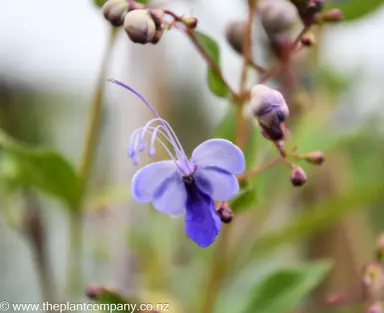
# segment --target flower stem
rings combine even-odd
[[[216,244],[211,266],[210,274],[204,296],[202,312],[205,313],[209,313],[213,312],[214,306],[219,294],[221,286],[226,276],[229,263],[227,254],[228,248],[228,242],[230,237],[231,225],[226,225],[222,228],[220,236]],[[251,36],[253,16],[254,16],[255,0],[248,0],[248,7],[249,11],[246,32],[246,37],[243,48],[244,54],[243,68],[242,73],[240,87],[240,96],[234,97],[234,101],[236,102],[236,135],[235,142],[241,149],[245,142],[245,136],[244,119],[242,112],[247,93],[246,81],[247,79],[247,69],[251,59]],[[193,38],[197,41],[195,36],[191,36]]]
[[[79,175],[81,182],[80,199],[78,205],[71,211],[69,223],[70,231],[67,277],[67,291],[70,296],[76,296],[81,285],[82,281],[81,259],[83,218],[82,205],[84,196],[89,179],[90,173],[94,159],[102,112],[102,104],[107,66],[117,34],[117,29],[111,28],[110,34],[106,51],[102,61],[101,67],[97,81],[96,88],[91,101],[90,112],[79,169]]]
[[[245,125],[243,115],[243,108],[248,95],[247,88],[248,67],[252,61],[252,26],[254,18],[255,12],[256,2],[258,1],[252,0],[248,0],[248,16],[246,25],[245,30],[245,35],[243,45],[243,65],[241,74],[240,85],[240,92],[241,98],[238,102],[236,113],[236,132],[235,136],[236,140],[236,144],[241,148],[243,148],[246,142]]]
[[[269,160],[269,161],[260,165],[254,167],[254,168],[247,172],[243,174],[237,176],[237,177],[239,181],[243,181],[249,179],[249,178],[254,176],[267,169],[282,161],[282,159],[281,157],[277,157],[277,158]]]
[[[215,73],[222,82],[228,89],[231,95],[235,100],[240,98],[239,94],[234,91],[229,84],[224,78],[219,66],[206,50],[200,43],[197,38],[196,33],[197,32],[193,29],[187,28],[185,32],[196,48],[205,60],[210,67]]]
[[[260,78],[259,83],[262,84],[266,82],[266,81],[280,73],[280,71],[284,68],[285,64],[284,62],[280,62],[277,64],[269,70]],[[288,58],[294,52],[302,37],[310,28],[310,26],[305,26],[296,38],[292,44],[288,52]]]
[[[221,71],[219,66],[206,50],[204,46],[199,42],[194,28],[188,27],[185,22],[183,18],[172,11],[165,8],[164,12],[175,20],[168,25],[173,26],[175,22],[182,23],[185,27],[184,32],[188,37],[192,43],[210,67],[215,73],[221,81],[228,89],[233,99],[237,100],[241,97],[237,92],[232,89],[230,85],[225,79]]]
[[[227,244],[229,236],[230,226],[232,225],[227,225],[223,227],[219,238],[215,246],[213,257],[211,264],[210,274],[204,295],[202,313],[209,313],[213,312],[215,301],[219,293],[222,281],[225,277],[227,270]]]

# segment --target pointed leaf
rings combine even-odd
[[[220,66],[220,50],[219,46],[216,41],[209,36],[201,32],[196,32],[196,36],[197,40],[205,49],[211,58],[215,61],[218,66]],[[208,86],[211,91],[218,97],[226,97],[228,93],[228,88],[212,68],[209,67],[207,76]]]
[[[383,4],[383,0],[350,0],[346,1],[334,0],[330,0],[326,2],[326,6],[324,12],[328,9],[334,8],[338,8],[342,10],[344,16],[344,20],[349,21],[357,19],[364,17],[369,14],[380,8]]]
[[[243,191],[242,189],[234,199],[230,201],[230,206],[233,212],[234,212],[238,213],[247,209],[254,205],[257,201],[257,191],[252,189],[244,189]]]
[[[46,193],[59,199],[68,205],[69,207],[74,208],[78,202],[80,193],[80,185],[78,177],[72,165],[62,156],[58,153],[52,150],[46,149],[29,147],[11,138],[3,132],[0,132],[0,145],[4,150],[9,159],[13,164],[16,175],[12,178],[20,184],[35,187]]]
[[[282,313],[289,312],[296,308],[307,294],[318,284],[319,284],[329,270],[330,268],[330,263],[322,261],[306,265],[302,265],[298,267],[286,268],[279,269],[269,274],[255,285],[252,291],[251,297],[252,297],[247,307],[243,313],[252,313],[256,312],[271,313]]]

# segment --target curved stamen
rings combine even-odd
[[[142,132],[143,128],[144,127],[141,127],[132,132],[132,133],[130,137],[130,141],[128,151],[128,155],[130,158],[133,154],[135,150],[135,148],[134,146],[136,138],[140,136]],[[159,129],[158,133],[159,132],[171,145],[172,143],[165,132],[163,130]],[[147,134],[152,134],[155,127],[150,126],[145,132]],[[142,138],[143,142],[142,142],[145,146],[145,138]],[[143,153],[144,149],[142,151],[140,148],[140,144],[139,147],[139,151]],[[159,128],[164,128],[162,125],[159,125]],[[172,157],[173,155],[174,154],[169,155]]]
[[[168,142],[172,143],[167,136],[160,128],[164,128],[163,125],[159,125],[156,127],[150,127],[146,131],[146,133],[151,135],[151,143],[149,153],[150,151],[153,155],[148,154],[150,155],[148,156],[153,156],[155,151],[154,150],[154,141],[157,140],[175,163],[181,172],[185,175],[189,174],[187,173],[186,173],[180,165],[180,163],[172,153],[161,138],[157,137],[157,133],[163,134],[164,138],[168,140]],[[139,144],[139,140],[140,136],[139,132],[141,132],[143,128],[138,128],[132,133],[131,138],[133,134],[133,138],[130,144],[130,148],[132,147],[133,154],[130,156],[132,159],[135,165],[137,165],[139,160],[138,154],[136,152],[138,148]],[[154,135],[155,132],[155,137]]]
[[[154,118],[146,123],[142,131],[142,135],[141,137],[143,141],[146,129],[153,123],[158,121],[167,125],[167,126],[168,127],[163,129],[167,132],[171,139],[170,141],[171,145],[173,140],[174,141],[176,145],[173,145],[175,151],[178,156],[185,156],[185,153],[182,146],[170,124],[165,120],[161,118]]]
[[[159,129],[163,126],[162,125],[158,125],[160,126],[155,127],[152,134],[150,141],[150,145],[148,153],[151,157],[155,155],[155,149],[154,144],[157,137],[156,136],[158,131],[162,131]]]
[[[151,104],[139,93],[131,87],[121,82],[114,79],[107,79],[111,82],[121,86],[129,90],[144,102],[144,103],[151,111],[162,124],[164,126],[164,130],[168,133],[168,138],[178,158],[180,158],[180,162],[186,165],[189,171],[191,170],[188,159],[175,133],[170,125],[167,121],[160,117],[160,116]]]

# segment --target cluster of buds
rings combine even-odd
[[[145,6],[132,0],[109,0],[103,5],[102,10],[104,16],[112,25],[118,27],[123,25],[125,31],[132,42],[142,44],[150,43],[154,44],[158,43],[161,38],[166,27],[163,22],[165,14],[165,10],[150,8]],[[183,17],[178,17],[177,21],[182,23],[189,28],[195,28],[197,25],[197,18],[191,17],[181,18]]]
[[[284,148],[284,141],[288,138],[290,133],[285,124],[286,121],[289,116],[289,109],[283,96],[280,92],[262,84],[258,84],[251,89],[250,100],[250,108],[253,115],[257,120],[263,135],[268,140],[273,141],[280,152],[281,156],[285,159],[288,155]],[[296,187],[304,185],[307,180],[307,175],[301,167],[285,162],[292,168],[290,178],[292,185]],[[290,155],[305,161],[313,165],[321,165],[325,160],[324,154],[320,151],[314,151],[303,155],[291,154]]]
[[[295,24],[298,19],[298,15],[295,6],[291,3],[284,0],[263,0],[258,3],[257,10],[260,17],[261,23],[266,33],[271,40],[271,41],[275,41],[278,37],[284,34],[290,30]]]
[[[145,44],[150,43],[154,44],[159,41],[163,33],[162,22],[164,15],[164,11],[160,9],[151,9],[147,8],[142,4],[134,1],[122,0],[109,0],[103,5],[102,10],[104,16],[112,25],[118,27],[124,25],[124,29],[131,41],[135,43]]]
[[[102,8],[103,15],[112,25],[118,27],[123,25],[125,18],[129,11],[145,8],[143,4],[134,2],[134,1],[130,2],[126,0],[109,0],[105,2]]]
[[[127,34],[132,42],[142,44],[151,43],[155,44],[159,41],[163,33],[162,24],[162,20],[164,16],[164,11],[160,9],[137,9],[129,12],[125,18],[124,23],[124,29]]]
[[[322,12],[324,5],[324,0],[291,0],[291,1],[296,7],[298,11],[300,17],[304,24],[304,25],[309,26],[313,24],[316,20],[317,15]]]
[[[309,26],[315,23],[330,22],[338,22],[343,19],[343,15],[341,10],[337,9],[332,9],[327,12],[322,14],[322,12],[324,5],[324,0],[290,0],[297,8],[300,17],[304,24],[304,25]]]
[[[282,35],[291,30],[298,19],[297,11],[294,5],[284,0],[261,0],[257,6],[257,12],[260,17],[261,23],[266,33],[272,42],[279,40]],[[244,20],[236,20],[229,23],[226,28],[226,39],[233,49],[240,54],[242,54],[243,46],[243,42],[245,37],[246,21]]]

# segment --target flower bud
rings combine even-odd
[[[378,236],[377,245],[377,253],[376,253],[378,261],[381,262],[383,262],[384,260],[384,233],[381,233],[379,237]]]
[[[151,41],[152,44],[155,44],[159,42],[164,32],[164,30],[162,29],[157,29],[155,33],[154,37]]]
[[[382,306],[380,302],[381,301],[376,301],[378,302],[375,302],[369,305],[366,311],[366,313],[383,313]]]
[[[240,20],[242,21],[233,21],[228,24],[226,30],[226,38],[228,42],[233,49],[240,54],[242,54],[243,46],[243,42],[245,35],[246,21]]]
[[[306,32],[301,38],[301,42],[303,46],[310,47],[317,43],[316,42],[315,35],[311,32]]]
[[[128,0],[129,2],[129,6],[128,11],[131,11],[141,9],[145,9],[146,6],[143,4],[138,2],[132,1],[130,1]],[[126,1],[128,1],[126,0],[124,0]]]
[[[283,123],[289,115],[289,110],[284,98],[280,92],[262,84],[257,84],[251,90],[251,98],[250,102],[251,110],[266,134],[274,141],[282,139],[284,135]]]
[[[156,29],[162,28],[161,27],[163,21],[164,13],[165,15],[164,10],[158,9],[153,9],[149,10],[150,15],[155,23]]]
[[[128,35],[131,40],[135,43],[145,44],[152,41],[155,36],[156,30],[156,26],[154,21],[147,10],[140,9],[138,10],[130,11],[126,16],[124,22],[124,29]]]
[[[307,6],[307,14],[315,14],[321,12],[324,6],[324,0],[309,0]]]
[[[284,32],[288,30],[293,26],[296,21],[298,17],[297,10],[293,4],[284,0],[262,0],[258,6],[258,12],[259,12],[262,25],[266,32],[268,36],[273,37]]]
[[[323,153],[320,151],[313,151],[315,152],[311,152],[305,155],[305,161],[307,161],[309,163],[316,165],[320,165],[325,161],[325,157]]]
[[[290,179],[293,186],[298,187],[302,186],[303,185],[307,182],[307,175],[303,169],[297,166],[294,166],[292,170]]]
[[[198,19],[195,17],[186,17],[188,18],[183,18],[183,22],[188,28],[192,28],[192,29],[196,28],[198,23]]]
[[[322,16],[322,20],[326,22],[338,22],[342,20],[343,20],[343,12],[339,9],[331,9]]]
[[[93,300],[97,300],[100,297],[104,290],[104,287],[103,287],[99,285],[89,284],[91,285],[87,285],[86,288],[85,293],[88,298]]]
[[[307,0],[305,1],[291,0],[297,7],[300,17],[305,25],[309,26],[309,25],[313,24],[315,20],[315,16],[322,11],[324,4],[324,0]]]
[[[219,215],[222,222],[225,223],[229,223],[232,221],[233,217],[233,213],[227,202],[223,202],[220,206],[217,212],[218,212]]]
[[[103,5],[102,10],[104,16],[112,25],[117,27],[123,25],[125,16],[127,15],[129,5],[127,1],[125,0],[109,0]]]

